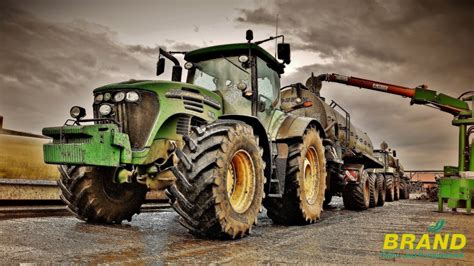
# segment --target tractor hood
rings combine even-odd
[[[214,103],[220,105],[222,101],[221,97],[215,93],[196,85],[180,82],[169,81],[161,80],[131,80],[123,82],[110,84],[94,89],[94,95],[99,93],[112,92],[123,90],[131,90],[135,89],[142,90],[146,90],[154,92],[158,94],[161,93],[165,93],[170,91],[181,90],[199,94],[209,101]]]
[[[220,96],[204,88],[186,83],[170,81],[130,80],[130,81],[106,85],[94,90],[94,101],[93,105],[94,117],[99,119],[108,118],[114,118],[121,126],[121,131],[129,135],[133,150],[143,150],[152,145],[153,137],[157,135],[164,139],[179,140],[183,134],[189,130],[189,120],[194,118],[200,121],[212,121],[222,115],[222,100]],[[101,110],[111,110],[108,112],[101,112]]]
[[[45,147],[45,162],[57,164],[116,166],[123,164],[149,164],[160,158],[166,161],[171,142],[181,143],[183,134],[189,132],[190,128],[206,122],[215,120],[222,115],[222,99],[216,94],[204,88],[185,83],[169,81],[130,81],[112,84],[94,89],[93,115],[96,123],[89,125],[78,125],[47,128],[43,130],[43,134],[54,138],[54,142]],[[114,123],[106,122],[111,119]]]

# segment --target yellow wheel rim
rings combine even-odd
[[[227,194],[231,205],[234,210],[239,213],[243,213],[248,210],[253,201],[255,189],[255,169],[252,158],[250,156],[245,150],[237,150],[232,157],[228,166],[226,178],[226,182]]]
[[[303,176],[304,180],[303,184],[304,192],[306,200],[310,205],[314,204],[318,196],[319,190],[319,181],[320,177],[318,161],[318,157],[315,147],[311,146],[306,153],[304,161],[303,170]]]

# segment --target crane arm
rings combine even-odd
[[[411,98],[411,104],[423,104],[425,105],[430,104],[436,106],[441,110],[456,116],[465,113],[470,113],[469,105],[464,101],[435,91],[426,89],[427,87],[423,85],[415,88],[410,88],[397,85],[365,79],[341,75],[332,73],[334,74],[327,74],[319,75],[318,78],[321,81],[334,82],[366,89],[378,91]]]

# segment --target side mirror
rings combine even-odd
[[[253,31],[251,30],[247,30],[246,33],[246,39],[249,43],[250,42],[253,40]]]
[[[156,75],[158,76],[162,74],[164,72],[165,68],[165,58],[159,58],[158,62],[157,63]]]
[[[290,49],[290,44],[286,43],[279,43],[277,47],[278,55],[278,59],[282,60],[285,64],[289,64],[291,62]]]

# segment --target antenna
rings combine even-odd
[[[276,17],[276,27],[275,36],[278,36],[278,22],[279,14],[277,14]],[[276,59],[277,55],[277,39],[275,39],[275,49],[274,56]]]

